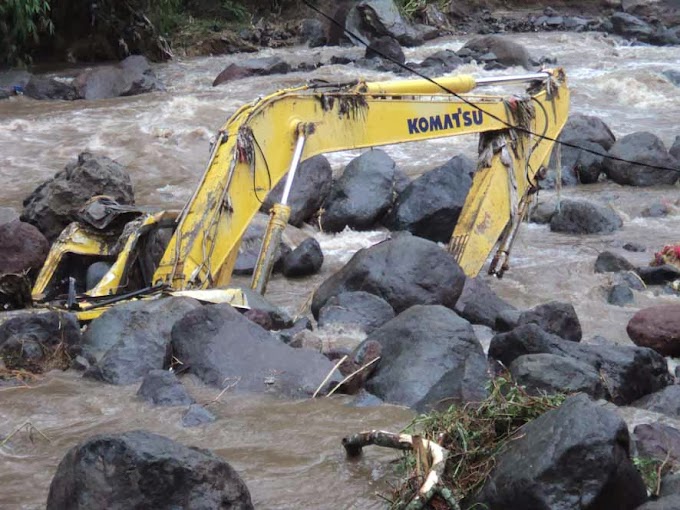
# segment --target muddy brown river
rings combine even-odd
[[[396,406],[353,408],[345,396],[295,402],[226,393],[209,407],[220,418],[210,425],[188,430],[179,425],[183,408],[153,408],[134,399],[137,386],[120,387],[85,381],[75,372],[50,372],[28,387],[0,389],[0,439],[28,421],[51,439],[49,443],[38,434],[18,433],[0,452],[0,509],[44,509],[51,478],[61,458],[69,448],[91,435],[144,428],[188,444],[212,449],[231,463],[246,481],[257,509],[384,509],[382,497],[393,478],[393,452],[368,449],[361,462],[348,463],[339,441],[347,433],[374,428],[400,430],[414,417],[411,411]],[[325,66],[314,72],[247,79],[212,88],[212,79],[239,55],[174,61],[154,68],[168,88],[166,92],[100,101],[39,102],[21,97],[0,103],[0,205],[20,208],[24,196],[86,149],[114,158],[129,168],[139,204],[175,209],[189,198],[207,160],[210,137],[239,105],[280,88],[315,78],[343,81],[364,77],[371,80],[389,79],[394,76],[345,66]],[[608,306],[603,288],[611,277],[593,273],[594,258],[604,249],[619,250],[624,243],[633,241],[648,247],[645,253],[624,253],[633,263],[646,264],[661,245],[680,241],[680,215],[652,219],[641,216],[642,209],[655,202],[680,200],[679,187],[654,189],[627,188],[608,183],[564,189],[561,196],[588,198],[612,206],[624,217],[624,227],[614,234],[599,236],[571,236],[551,233],[546,226],[524,225],[513,252],[512,267],[503,280],[489,280],[499,295],[521,309],[552,300],[572,301],[580,317],[586,342],[598,336],[628,344],[625,325],[638,308],[679,299],[649,290],[636,294],[635,304],[624,307]],[[679,133],[680,89],[665,79],[660,72],[680,66],[679,49],[634,46],[602,34],[549,34],[511,35],[535,56],[552,56],[566,69],[572,91],[572,111],[600,116],[619,137],[637,131],[652,131],[669,147]],[[321,274],[295,283],[278,277],[270,284],[268,298],[293,313],[303,308],[311,290],[339,267],[357,250],[384,239],[385,232],[344,232],[334,236],[305,230],[319,239],[327,259]],[[461,152],[475,158],[476,139],[453,138],[384,148],[412,178]],[[297,48],[263,51],[262,55],[279,54],[292,61],[327,59],[340,50]],[[459,49],[464,39],[441,39],[407,52],[408,60],[419,60],[442,48]],[[211,402],[219,392],[185,377],[190,393],[200,402]],[[333,169],[339,172],[358,152],[329,154]],[[469,64],[460,71],[480,76],[496,75]],[[326,342],[356,342],[361,338],[339,334]],[[638,422],[653,419],[651,414],[626,412]],[[76,71],[64,70],[55,75],[66,79]],[[477,327],[481,339],[488,340],[489,331]],[[548,199],[553,193],[541,192],[539,200]],[[515,68],[502,74],[524,72]]]

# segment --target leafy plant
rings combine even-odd
[[[0,4],[0,53],[5,64],[12,64],[22,60],[27,60],[27,49],[30,44],[38,41],[39,33],[44,32],[51,34],[54,28],[50,17],[50,4],[48,0],[3,0]]]

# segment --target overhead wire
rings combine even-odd
[[[445,92],[452,95],[464,103],[492,118],[511,129],[565,146],[583,151],[598,156],[612,160],[657,170],[670,171],[680,173],[680,168],[675,168],[650,164],[618,157],[608,154],[603,154],[595,150],[582,147],[576,144],[557,139],[544,134],[542,135],[534,132],[529,129],[514,125],[508,122],[504,119],[484,109],[483,108],[430,77],[386,54],[375,47],[371,47],[371,51],[401,68],[433,84]],[[370,45],[364,41],[361,37],[349,30],[342,24],[334,18],[312,4],[307,0],[302,0],[305,5],[332,23],[339,28],[353,40],[357,41],[368,49]]]

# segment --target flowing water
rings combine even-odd
[[[0,389],[0,439],[28,421],[51,439],[49,443],[38,434],[17,433],[0,451],[0,509],[31,509],[44,507],[51,478],[60,459],[71,446],[94,434],[144,428],[219,453],[238,470],[250,488],[256,509],[383,509],[384,503],[377,494],[388,490],[395,453],[369,449],[363,461],[347,463],[339,441],[347,433],[374,428],[399,430],[413,418],[412,412],[398,407],[356,408],[347,406],[348,397],[289,402],[226,393],[210,407],[220,420],[203,428],[183,429],[179,423],[182,409],[152,408],[134,399],[136,387],[114,387],[82,380],[76,372],[51,372],[30,387]],[[174,61],[154,69],[167,86],[166,92],[100,101],[38,102],[23,98],[0,102],[0,204],[20,209],[23,198],[85,149],[104,154],[127,166],[133,178],[138,204],[169,208],[181,206],[190,196],[204,169],[211,136],[242,103],[315,77],[339,82],[364,77],[371,80],[389,79],[393,76],[346,66],[325,66],[313,72],[247,79],[212,88],[212,80],[227,65],[243,57],[225,56]],[[646,253],[625,253],[632,262],[646,264],[659,246],[680,240],[678,215],[655,220],[641,216],[642,209],[654,202],[680,199],[678,188],[640,189],[600,184],[563,190],[562,196],[582,197],[609,204],[625,217],[623,230],[603,236],[569,236],[551,233],[546,226],[524,225],[515,246],[511,269],[503,280],[489,281],[499,295],[521,309],[551,300],[572,301],[582,322],[585,340],[629,343],[624,326],[639,307],[678,300],[649,290],[638,294],[634,306],[618,307],[607,305],[603,288],[610,277],[592,272],[596,253],[634,241],[647,247]],[[664,78],[660,71],[679,68],[679,49],[633,46],[600,34],[549,34],[516,35],[512,38],[526,45],[534,56],[553,56],[566,68],[572,91],[572,111],[601,116],[618,137],[638,130],[657,134],[669,147],[679,132],[680,90]],[[307,227],[319,240],[327,258],[321,275],[297,283],[275,277],[267,297],[294,313],[303,307],[311,289],[343,264],[358,249],[382,240],[386,232],[346,232],[336,235],[319,234]],[[412,178],[461,152],[475,158],[476,139],[454,139],[390,146],[385,149]],[[293,62],[326,60],[339,51],[359,56],[360,50],[298,48],[262,51],[263,55],[278,54]],[[442,48],[459,49],[463,39],[443,39],[406,52],[409,60],[417,61]],[[213,400],[218,392],[186,379],[190,391],[201,403]],[[340,171],[358,152],[330,154],[333,170]],[[494,74],[468,64],[461,71],[485,77]],[[55,76],[66,80],[77,71],[64,70]],[[634,412],[636,422],[654,417]],[[489,331],[475,328],[487,340]],[[516,68],[503,73],[524,72]]]

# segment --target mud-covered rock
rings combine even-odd
[[[465,402],[482,400],[486,395],[486,384],[488,380],[484,352],[470,324],[452,311],[442,306],[422,306],[416,305],[403,312],[370,335],[364,342],[378,342],[382,347],[378,366],[366,385],[366,389],[386,402],[424,409],[437,404],[445,396],[449,405],[454,401]]]
[[[498,35],[486,35],[476,37],[467,42],[459,51],[458,55],[470,56],[475,59],[484,61],[493,60],[505,66],[521,66],[526,69],[530,69],[530,57],[526,48],[506,37]],[[484,56],[488,56],[485,60]]]
[[[323,282],[315,292],[312,303],[313,316],[318,317],[319,310],[331,297],[345,292],[361,290],[378,296],[387,301],[397,314],[416,304],[440,304],[453,309],[462,291],[465,279],[463,271],[447,252],[433,242],[407,234],[398,236],[369,248],[358,251],[342,269]]]
[[[410,183],[399,195],[386,223],[393,230],[406,230],[418,236],[438,242],[448,242],[450,239],[472,184],[472,175],[475,170],[475,162],[464,156],[456,156],[443,165],[425,173]]]
[[[674,184],[680,176],[680,165],[676,159],[668,153],[662,141],[654,134],[647,132],[635,132],[620,139],[610,148],[609,155],[625,160],[632,161],[654,166],[669,168],[671,170],[661,170],[623,161],[607,158],[604,163],[604,168],[608,178],[619,184],[637,186],[670,185]]]
[[[191,404],[195,401],[188,393],[186,389],[177,378],[174,373],[166,370],[150,370],[145,377],[137,393],[138,397],[153,404],[163,406],[170,406],[187,405]]]
[[[580,342],[582,338],[582,329],[576,311],[571,303],[553,301],[535,307],[522,313],[519,318],[518,325],[535,324],[545,331],[559,336],[567,340],[574,342]]]
[[[43,234],[34,226],[28,223],[16,220],[0,225],[0,274],[19,274],[26,271],[33,275],[37,275],[45,260],[49,251],[49,243]]]
[[[334,182],[325,210],[321,217],[321,226],[325,231],[339,232],[348,227],[358,230],[366,230],[374,227],[392,205],[395,174],[395,163],[382,149],[371,149],[350,162],[338,180]]]
[[[670,304],[668,305],[659,305],[646,308],[639,311],[631,318],[627,326],[627,334],[636,345],[650,348],[664,355],[676,357],[680,355],[680,304]]]
[[[328,299],[319,312],[318,323],[319,327],[325,327],[333,325],[344,325],[358,328],[369,334],[395,317],[395,312],[389,303],[377,296],[362,291],[345,292]]]
[[[50,242],[54,241],[65,227],[71,222],[75,213],[91,198],[98,195],[108,195],[120,204],[130,205],[134,204],[134,196],[130,176],[122,165],[104,156],[97,156],[88,152],[83,152],[78,156],[77,161],[68,164],[51,179],[44,182],[33,191],[23,202],[24,208],[20,219],[37,227]]]
[[[131,55],[116,65],[99,66],[78,75],[73,82],[80,98],[91,100],[110,98],[122,96],[131,96],[165,89],[155,74],[146,58],[140,55]]]
[[[566,400],[560,408],[547,412],[523,427],[520,435],[509,442],[507,446],[495,459],[495,466],[474,502],[491,510],[513,510],[546,509],[578,510],[589,508],[632,510],[647,500],[644,482],[630,459],[630,439],[625,422],[617,414],[594,403],[585,395],[577,395]]]
[[[288,198],[288,204],[291,208],[289,223],[298,227],[313,217],[322,206],[328,197],[332,184],[332,169],[326,157],[322,155],[317,155],[302,162],[297,169]],[[261,208],[262,212],[268,213],[274,204],[280,202],[285,186],[285,176],[268,194]]]
[[[261,327],[247,319],[228,305],[208,305],[190,312],[174,325],[172,332],[172,342],[173,356],[182,361],[188,372],[194,374],[205,383],[222,388],[231,382],[235,383],[233,391],[245,391],[278,395],[296,398],[304,398],[312,395],[327,375],[333,371],[333,364],[320,353],[305,349],[295,349],[281,342]],[[328,384],[336,385],[342,378],[338,372],[334,372]]]
[[[202,307],[198,301],[182,297],[169,297],[158,300],[130,302],[113,307],[91,322],[83,337],[82,350],[94,356],[97,363],[85,372],[85,376],[113,384],[129,384],[140,381],[153,369],[162,369],[168,360],[168,347],[173,324],[190,311]]]
[[[68,508],[126,510],[135,508],[174,509],[208,509],[253,510],[253,506],[248,489],[238,474],[226,461],[209,451],[183,445],[165,437],[145,431],[133,431],[120,434],[94,436],[70,449],[60,463],[51,484],[47,502],[47,510],[60,510]]]
[[[518,327],[510,332],[498,334],[490,341],[489,357],[500,361],[507,367],[521,355],[544,353],[567,357],[587,364],[594,368],[606,382],[607,399],[618,405],[625,405],[653,392],[661,389],[672,383],[672,378],[669,373],[666,361],[662,356],[651,349],[633,346],[611,345],[591,345],[566,341],[560,337],[546,332],[533,323]]]
[[[302,277],[312,275],[318,273],[323,263],[324,257],[320,246],[317,240],[313,238],[308,238],[292,251],[283,258],[282,265],[282,271],[283,275],[289,278]]]
[[[551,231],[572,234],[589,234],[610,233],[622,228],[623,222],[621,218],[612,208],[583,200],[563,200],[560,207],[560,210],[551,217],[550,226]]]

